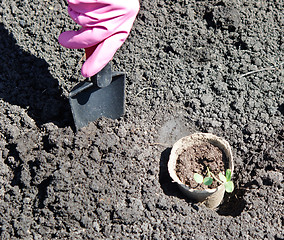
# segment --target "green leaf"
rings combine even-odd
[[[226,192],[230,193],[233,192],[234,188],[234,185],[232,181],[229,181],[225,183],[225,188]]]
[[[198,184],[199,182],[199,184],[203,182],[203,176],[197,173],[195,173],[194,175],[194,179]]]
[[[223,175],[225,174],[219,173],[219,178],[222,182],[226,183],[224,182],[227,182],[227,178]]]
[[[231,171],[232,170],[228,169],[226,171],[226,180],[227,182],[231,180]]]
[[[210,177],[205,177],[203,181],[204,184],[207,185],[207,186],[212,184],[213,183],[213,179]]]

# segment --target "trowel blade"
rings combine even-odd
[[[114,72],[112,76],[112,81],[107,87],[101,88],[89,82],[84,82],[79,84],[73,88],[69,95],[69,100],[75,125],[77,130],[85,126],[101,117],[104,117],[114,119],[120,118],[124,114],[125,108],[125,73],[116,73]]]

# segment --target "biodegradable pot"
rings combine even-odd
[[[177,160],[180,154],[184,151],[192,146],[197,144],[206,142],[211,144],[217,147],[222,150],[226,157],[228,162],[229,168],[233,174],[234,167],[233,160],[232,151],[230,146],[228,142],[222,138],[209,133],[196,133],[191,135],[184,137],[179,140],[174,144],[169,158],[168,167],[169,174],[173,181],[177,183],[181,191],[189,198],[195,200],[199,202],[203,202],[208,208],[215,208],[220,205],[223,199],[225,191],[225,186],[223,184],[214,189],[198,190],[193,189],[181,182],[176,173],[176,168]]]

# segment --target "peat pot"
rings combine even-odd
[[[168,168],[169,174],[173,181],[176,182],[180,190],[184,193],[186,197],[203,203],[209,208],[215,208],[219,206],[223,199],[225,191],[225,187],[224,184],[220,184],[215,188],[202,190],[198,190],[191,188],[187,185],[181,181],[177,174],[176,168],[179,157],[183,153],[194,146],[202,144],[211,144],[221,150],[225,156],[227,163],[227,168],[231,169],[232,176],[234,168],[233,160],[232,151],[230,146],[228,142],[222,138],[214,135],[210,133],[196,133],[191,135],[184,137],[179,140],[173,145],[169,159]]]

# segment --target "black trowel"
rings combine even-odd
[[[85,81],[80,83],[74,87],[71,91],[69,95],[69,100],[74,121],[77,130],[85,126],[89,123],[94,121],[101,117],[116,119],[120,117],[124,114],[125,108],[125,74],[122,72],[112,72],[111,67],[111,63],[108,63],[102,70],[90,79],[92,81]]]

